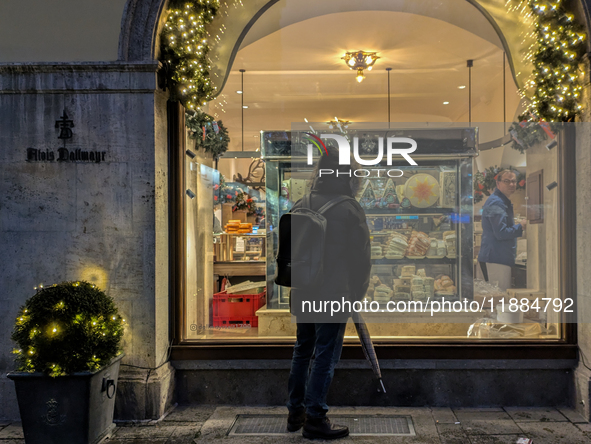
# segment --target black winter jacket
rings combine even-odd
[[[334,301],[342,302],[343,298],[351,303],[362,299],[369,285],[371,269],[371,253],[369,232],[364,211],[356,200],[351,199],[340,203],[328,210],[324,215],[327,220],[327,229],[325,242],[325,256],[323,264],[323,283],[316,288],[303,290],[292,287],[290,305],[292,314],[296,316],[299,322],[345,322],[352,312],[347,309],[331,316],[331,310],[314,313],[302,313],[302,301],[316,301],[316,308],[321,303]],[[353,196],[347,181],[335,180],[316,183],[311,192],[311,208],[316,211],[329,201],[341,195]],[[292,210],[302,205],[301,199],[294,204]]]

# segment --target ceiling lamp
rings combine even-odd
[[[337,127],[342,130],[342,128],[348,128],[350,121],[346,120],[342,120],[335,117],[335,120],[333,120],[326,122],[329,126],[330,129],[334,129],[332,128]]]
[[[366,69],[371,70],[373,65],[380,57],[378,57],[376,52],[367,52],[360,50],[359,51],[347,52],[342,58],[350,69],[356,69],[357,73],[356,80],[360,83],[365,77],[362,70]]]

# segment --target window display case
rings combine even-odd
[[[404,137],[416,141],[417,147],[412,156],[418,165],[411,165],[402,156],[394,156],[389,166],[385,154],[382,162],[358,170],[362,185],[356,197],[366,214],[371,240],[372,276],[366,299],[384,304],[389,301],[410,300],[424,301],[473,299],[473,223],[472,172],[473,158],[477,153],[477,130],[473,128],[452,128],[446,129],[423,130],[349,131],[344,136],[351,142],[358,136],[359,155],[362,160],[374,160],[379,155],[377,138]],[[262,154],[266,164],[267,190],[266,211],[268,224],[267,235],[267,277],[268,309],[288,309],[288,289],[273,284],[278,234],[275,229],[281,216],[300,198],[309,191],[313,172],[313,165],[309,165],[307,133],[298,131],[285,132],[263,132],[261,136]],[[333,139],[325,138],[325,143],[331,143]]]

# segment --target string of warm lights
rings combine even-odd
[[[216,89],[209,77],[211,67],[207,58],[209,47],[207,42],[205,25],[211,22],[219,9],[219,0],[201,0],[189,2],[176,0],[171,3],[161,37],[162,54],[161,58],[167,69],[167,76],[172,88],[173,95],[189,110],[194,110],[200,106],[204,105],[215,96]]]
[[[528,111],[523,117],[522,121],[532,121],[543,120],[549,122],[559,122],[572,121],[582,108],[580,103],[582,87],[579,76],[583,74],[579,69],[579,64],[584,53],[584,41],[586,37],[583,27],[574,21],[574,15],[567,12],[564,7],[562,0],[527,0],[527,5],[531,12],[527,15],[535,19],[533,36],[536,40],[527,55],[533,65],[532,78],[528,80],[521,92],[522,96],[528,98],[530,103]]]
[[[13,350],[20,370],[30,372],[44,372],[53,377],[81,371],[94,371],[108,364],[119,352],[119,346],[123,333],[125,320],[119,315],[112,299],[94,285],[83,281],[66,282],[48,287],[34,287],[37,293],[25,302],[15,322],[12,338],[19,346]]]

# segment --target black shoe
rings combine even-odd
[[[287,429],[289,432],[293,432],[297,431],[302,428],[305,420],[305,409],[297,412],[292,413],[290,412],[288,416],[287,423]]]
[[[320,439],[329,440],[343,438],[349,435],[349,430],[347,426],[331,425],[330,420],[326,417],[318,419],[306,417],[306,419],[303,428],[303,437],[310,439]]]

